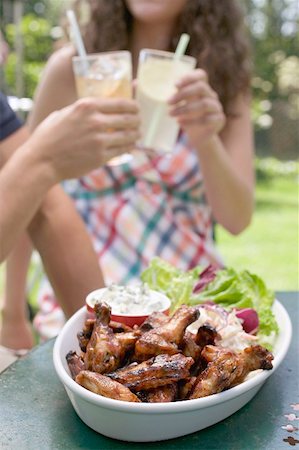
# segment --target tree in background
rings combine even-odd
[[[298,145],[297,123],[299,115],[299,69],[298,46],[298,10],[299,6],[297,0],[243,0],[247,11],[247,23],[251,34],[254,60],[253,97],[253,118],[255,122],[257,147],[260,154],[269,155],[269,152],[281,159],[296,158],[296,152]]]
[[[63,8],[67,7],[71,2],[71,0],[30,0],[26,0],[24,7],[24,15],[33,14],[41,18],[46,18],[51,25],[55,27],[59,22],[61,16],[61,12]]]
[[[23,15],[20,24],[20,36],[22,43],[22,53],[21,57],[22,63],[23,91],[20,96],[32,98],[36,87],[39,81],[45,63],[53,50],[53,45],[61,36],[62,30],[58,25],[60,20],[62,7],[67,6],[67,0],[62,1],[60,0],[27,0],[22,3]],[[18,27],[14,21],[14,9],[17,1],[10,1],[4,0],[1,11],[1,15],[3,19],[1,26],[4,35],[10,49],[9,55],[4,70],[4,82],[1,83],[1,89],[11,95],[17,95],[17,83],[16,81],[20,64],[19,60],[20,56],[17,50]]]
[[[75,11],[80,9],[84,1],[80,0],[37,0],[3,0],[6,7],[2,10],[0,5],[1,19],[3,16],[3,22],[0,26],[10,47],[10,53],[4,71],[4,81],[0,79],[0,88],[8,94],[32,98],[36,87],[39,81],[45,63],[52,52],[58,47],[66,42],[67,38],[65,32],[68,25],[67,20],[62,20],[64,11],[71,5]],[[18,28],[14,20],[14,5],[17,1],[21,2],[23,6],[23,16],[20,25],[20,31],[22,43],[22,61],[20,65],[20,56],[16,48]],[[21,94],[17,92],[17,83],[18,71],[22,65],[23,88]]]
[[[23,77],[24,79],[24,91],[23,96],[32,98],[46,60],[52,51],[51,27],[48,21],[31,14],[24,16],[21,22],[21,31],[23,40],[24,52]],[[17,54],[13,50],[8,57],[5,68],[6,81],[10,89],[10,95],[16,95],[15,87],[16,85],[16,76]],[[6,39],[11,49],[16,37],[16,27],[13,23],[6,26]]]

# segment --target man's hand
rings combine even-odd
[[[106,163],[109,159],[132,150],[139,136],[138,127],[139,127],[138,106],[134,100],[122,99],[106,99],[84,98],[67,107],[48,116],[36,129],[30,139],[30,146],[35,148],[54,171],[54,175],[58,182],[63,179],[78,177]]]

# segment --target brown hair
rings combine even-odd
[[[240,92],[248,93],[250,86],[251,67],[249,55],[249,44],[244,29],[243,13],[237,1],[233,0],[187,0],[185,8],[179,20],[178,25],[172,38],[169,50],[173,51],[182,32],[188,33],[191,37],[187,52],[187,54],[194,56],[198,62],[198,66],[207,71],[211,85],[217,92],[226,114],[235,113],[230,108],[231,103]],[[91,10],[91,18],[85,29],[84,38],[88,53],[127,49],[129,44],[129,38],[132,27],[133,18],[127,8],[124,0],[88,0]]]

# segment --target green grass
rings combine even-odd
[[[240,236],[232,236],[220,227],[216,227],[216,237],[219,249],[227,266],[231,266],[239,270],[246,269],[262,277],[270,289],[277,290],[298,290],[298,183],[295,177],[275,177],[271,181],[258,183],[256,190],[256,209],[252,223]]]

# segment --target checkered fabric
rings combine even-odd
[[[137,279],[144,268],[146,268],[153,256],[157,255],[185,271],[199,264],[204,266],[210,263],[221,265],[222,261],[214,246],[211,211],[206,202],[202,177],[197,156],[194,151],[187,146],[185,137],[181,135],[173,152],[169,155],[160,155],[151,160],[139,151],[130,163],[116,166],[105,166],[94,171],[81,179],[64,182],[64,188],[74,200],[77,209],[85,222],[94,244],[106,284],[115,283],[125,284]],[[47,311],[49,311],[50,292],[43,288],[43,297],[47,299]]]

